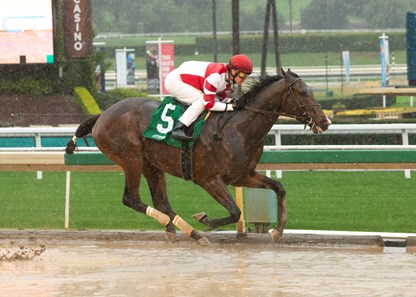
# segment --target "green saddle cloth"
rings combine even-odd
[[[172,96],[168,96],[163,99],[162,103],[156,110],[153,114],[149,124],[145,130],[143,134],[145,137],[153,139],[159,141],[164,141],[168,144],[175,147],[182,148],[182,141],[176,139],[171,136],[171,132],[176,125],[180,116],[182,115],[186,108],[178,104],[178,102]],[[194,122],[193,127],[193,138],[195,139],[199,138],[203,123],[204,123],[204,116],[202,118]],[[188,143],[191,147],[196,141],[192,141]]]

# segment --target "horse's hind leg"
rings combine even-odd
[[[206,237],[202,236],[191,226],[187,223],[178,215],[173,211],[170,204],[168,199],[167,192],[166,177],[164,172],[157,168],[145,162],[143,169],[143,173],[148,183],[151,194],[154,207],[158,210],[168,215],[171,221],[166,225],[166,238],[172,242],[176,241],[176,234],[175,225],[185,234],[191,237],[196,240],[199,245],[205,245],[210,244]]]

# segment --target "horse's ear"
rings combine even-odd
[[[292,77],[298,78],[300,77],[289,68],[287,71],[287,74]]]
[[[282,69],[284,68],[280,68],[281,75],[284,77],[286,77],[286,74],[284,70]]]

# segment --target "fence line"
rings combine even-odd
[[[324,134],[401,134],[403,143],[404,145],[408,145],[408,134],[412,133],[416,135],[416,124],[333,124]],[[75,133],[76,127],[26,127],[0,128],[0,137],[33,137],[40,140],[42,137],[55,136],[68,136],[72,137]],[[281,145],[281,135],[304,135],[312,133],[308,129],[304,129],[302,124],[274,124],[268,135],[274,135],[276,141],[276,145]],[[41,146],[39,141],[36,146]]]

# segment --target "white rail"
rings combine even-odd
[[[43,136],[73,136],[75,132],[77,127],[75,126],[73,127],[6,127],[0,128],[0,137],[19,137],[34,136],[38,135]]]
[[[324,134],[366,134],[373,133],[380,134],[411,133],[416,133],[416,124],[333,124]],[[7,127],[5,128],[0,128],[0,137],[24,137],[31,136],[35,137],[36,135],[43,136],[73,136],[77,127]],[[297,135],[308,134],[312,133],[308,129],[304,129],[302,124],[275,124],[270,131],[270,134],[288,134]]]
[[[409,149],[416,149],[416,145],[281,145],[279,146],[273,145],[269,146],[264,146],[264,150],[268,151],[271,150],[375,150],[373,149],[380,150],[386,150]],[[1,147],[0,150],[1,152]]]
[[[402,138],[402,146],[409,146],[409,140],[408,135],[411,133],[416,133],[416,124],[332,124],[328,130],[323,133],[328,134],[401,134]],[[306,135],[312,133],[308,129],[304,129],[304,126],[295,124],[285,125],[279,125],[275,124],[272,128],[269,134],[274,136],[275,144],[274,146],[265,146],[265,149],[289,149],[290,146],[283,146],[281,140],[282,135]],[[328,149],[351,149],[352,146],[358,149],[358,146],[350,145],[341,145],[339,146],[320,146],[321,148]],[[302,146],[297,146],[296,149],[318,149],[318,146],[312,145],[306,145]],[[411,178],[411,174],[410,170],[405,170],[405,178]],[[276,170],[276,177],[281,178],[282,174],[281,170]],[[377,146],[377,149],[384,147],[388,150],[388,146]],[[269,176],[271,171],[266,171]]]
[[[412,133],[416,134],[416,123],[414,124],[335,124],[330,126],[329,130],[323,132],[326,134],[401,134],[402,138],[402,145],[409,145],[408,135]],[[35,141],[35,147],[42,147],[41,142],[41,137],[62,136],[72,137],[75,133],[76,127],[15,127],[13,128],[0,128],[0,137],[34,137]],[[275,149],[276,147],[280,149],[290,149],[292,146],[282,146],[281,141],[281,135],[310,135],[311,131],[300,124],[277,124],[272,127],[268,135],[274,135],[275,146],[265,146],[265,149]],[[358,148],[358,146],[352,145],[340,145],[335,148],[351,148],[353,147]],[[318,147],[313,145],[311,146],[298,146],[297,148],[311,149]],[[325,149],[331,149],[330,145],[326,146],[320,146]]]
[[[35,143],[35,148],[42,148],[41,137],[56,136],[66,136],[71,137],[75,134],[76,126],[73,127],[26,127],[0,128],[0,137],[34,137]],[[43,175],[41,171],[37,171],[37,179],[42,179]],[[21,150],[24,150],[24,148],[17,148]],[[12,150],[9,147],[8,150]]]

